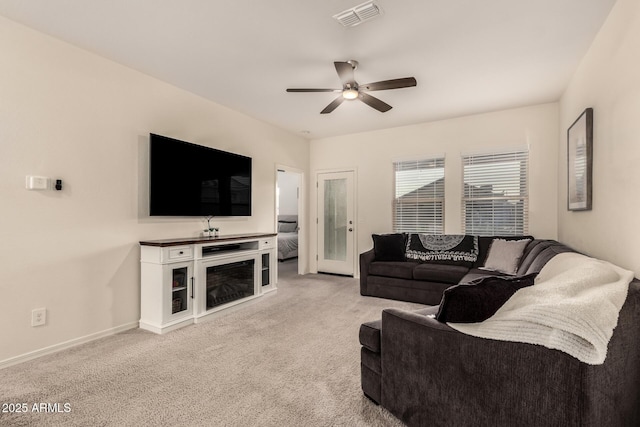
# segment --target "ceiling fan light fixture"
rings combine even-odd
[[[359,93],[357,89],[352,88],[348,88],[344,90],[343,89],[342,95],[344,99],[351,100],[358,98]]]
[[[416,86],[417,83],[415,77],[409,77],[380,81],[359,85],[355,79],[354,72],[358,65],[357,61],[351,60],[346,62],[338,61],[334,62],[335,69],[342,83],[342,89],[326,89],[312,88],[298,89],[290,88],[285,90],[288,92],[341,92],[338,96],[319,113],[322,114],[327,114],[332,112],[346,100],[358,100],[378,111],[383,113],[388,111],[393,107],[383,101],[369,94],[370,91],[378,91],[411,87]]]

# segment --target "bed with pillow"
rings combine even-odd
[[[298,257],[298,215],[279,215],[278,220],[278,232],[277,236],[278,244],[278,260],[281,261]]]
[[[360,295],[372,296],[438,306],[445,290],[455,285],[469,283],[489,276],[500,277],[519,277],[536,273],[552,257],[559,253],[573,250],[556,241],[535,239],[531,236],[486,236],[464,235],[428,235],[413,233],[387,234],[373,235],[374,248],[360,255]]]

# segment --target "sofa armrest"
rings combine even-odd
[[[369,250],[360,254],[359,262],[360,270],[360,291],[361,295],[370,295],[367,291],[367,282],[369,266],[375,259],[375,253],[373,248]]]
[[[483,425],[502,426],[525,425],[551,425],[580,426],[581,365],[578,360],[562,352],[535,345],[483,339],[463,334],[432,318],[399,309],[385,309],[382,314],[381,353],[382,380],[381,404],[408,425]]]

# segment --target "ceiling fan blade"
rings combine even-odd
[[[359,86],[359,90],[373,91],[378,90],[398,89],[399,88],[412,87],[417,85],[417,80],[413,77],[406,77],[408,78],[393,79],[389,80],[370,83]]]
[[[304,88],[289,88],[285,90],[287,91],[285,92],[303,93],[314,92],[342,92],[342,89],[324,89]]]
[[[362,92],[359,92],[359,99],[366,104],[379,111],[385,113],[383,112],[389,111],[392,107],[384,102],[377,98]]]
[[[355,84],[354,73],[354,69],[351,63],[345,62],[334,62],[335,67],[338,74],[343,84],[343,85],[350,84]]]
[[[339,96],[326,107],[321,112],[321,114],[325,114],[330,113],[338,107],[344,100],[343,96]]]

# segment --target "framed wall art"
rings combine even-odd
[[[592,169],[593,161],[592,157],[593,151],[593,108],[587,108],[569,128],[567,132],[568,162],[568,210],[575,211],[591,210],[592,206]]]

